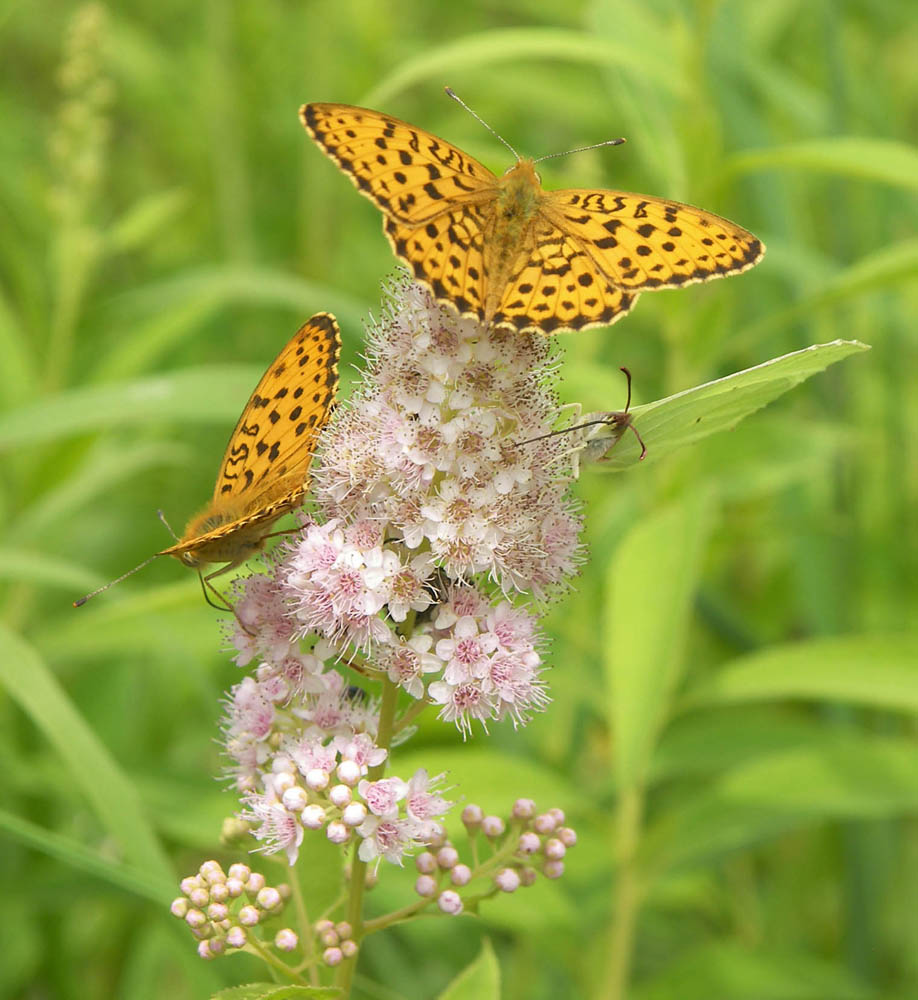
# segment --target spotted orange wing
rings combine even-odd
[[[462,315],[525,332],[551,333],[613,323],[631,309],[639,292],[674,287],[745,271],[761,259],[765,247],[751,233],[720,217],[674,201],[616,191],[584,190],[544,191],[532,160],[521,159],[500,178],[443,139],[377,111],[336,104],[307,104],[299,112],[305,128],[322,149],[384,213],[384,230],[395,252],[437,299],[449,303]]]
[[[301,503],[308,489],[308,471],[319,433],[330,415],[338,383],[337,365],[340,351],[340,335],[334,316],[320,312],[305,323],[278,355],[255,388],[231,436],[221,464],[212,500],[188,525],[181,541],[158,554],[173,555],[194,569],[209,562],[227,562],[226,570],[242,562],[262,545],[270,523]]]

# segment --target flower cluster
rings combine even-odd
[[[415,883],[415,892],[424,899],[436,900],[438,908],[446,914],[456,915],[464,910],[464,896],[473,901],[498,892],[509,893],[534,884],[540,871],[546,878],[555,879],[563,876],[566,850],[576,844],[576,832],[565,824],[564,812],[556,807],[537,814],[533,800],[519,799],[513,805],[509,822],[496,815],[487,815],[475,804],[463,809],[462,818],[478,857],[476,838],[479,833],[486,839],[491,851],[489,856],[472,867],[461,861],[458,850],[447,840],[416,856],[415,865],[419,875]],[[477,880],[487,878],[491,884],[490,890],[467,890]]]
[[[243,948],[250,940],[256,926],[280,915],[290,894],[289,886],[284,884],[274,887],[267,885],[264,876],[243,864],[233,864],[226,873],[216,860],[203,862],[197,874],[184,878],[181,883],[182,896],[176,898],[171,905],[173,915],[185,921],[199,942],[198,951],[201,958],[212,959],[230,950]],[[297,946],[298,938],[294,931],[285,927],[275,934],[273,944],[279,951],[289,951]]]
[[[317,695],[327,660],[337,658],[371,676],[386,676],[414,698],[440,706],[439,717],[468,733],[474,723],[509,718],[518,725],[547,704],[541,652],[544,644],[534,611],[511,602],[515,590],[543,597],[567,584],[580,559],[579,520],[566,493],[571,465],[565,441],[543,436],[558,410],[546,382],[551,373],[551,349],[546,339],[483,329],[436,304],[418,285],[398,284],[399,303],[371,334],[367,373],[353,399],[340,405],[323,435],[315,491],[321,519],[306,522],[297,541],[281,547],[271,575],[257,574],[238,587],[235,604],[238,626],[233,637],[240,665],[257,657],[275,676],[293,675],[298,694]],[[312,650],[304,657],[298,644],[303,640]]]

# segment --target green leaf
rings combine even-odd
[[[135,785],[123,772],[77,711],[38,653],[18,635],[0,623],[0,643],[5,651],[0,660],[0,678],[11,696],[29,716],[54,747],[69,770],[72,782],[81,789],[104,827],[118,844],[131,865],[145,872],[151,878],[173,886],[175,879],[169,860],[158,841],[146,816]]]
[[[852,976],[839,964],[805,954],[768,952],[761,945],[750,951],[730,942],[705,943],[691,947],[649,979],[639,983],[633,994],[634,1000],[708,1000],[715,998],[734,1000],[867,1000],[875,994]]]
[[[96,586],[95,575],[77,566],[63,560],[34,551],[5,547],[0,549],[0,580],[9,580],[36,584],[78,591],[84,591]]]
[[[255,366],[210,366],[117,384],[96,385],[59,393],[40,402],[0,416],[0,452],[39,442],[62,439],[86,432],[115,427],[147,424],[151,421],[177,421],[183,424],[216,422],[231,427],[263,372]]]
[[[479,956],[457,976],[439,996],[438,1000],[499,1000],[501,993],[500,969],[490,941],[484,940]]]
[[[650,78],[670,92],[677,92],[678,75],[673,73],[672,67],[646,50],[640,51],[618,39],[597,37],[586,33],[552,28],[503,28],[465,36],[445,44],[427,47],[422,54],[402,62],[397,71],[371,89],[358,103],[368,107],[383,106],[404,91],[419,83],[435,81],[442,86],[446,73],[472,69],[478,66],[493,67],[502,62],[525,59],[543,60],[547,59],[605,67],[617,66],[632,70],[646,78]]]
[[[144,897],[159,905],[167,905],[177,895],[177,888],[174,882],[161,881],[150,877],[146,871],[120,864],[101,855],[69,837],[47,830],[10,813],[0,810],[0,829],[19,842],[58,860],[72,869],[86,873],[138,896]]]
[[[211,1000],[297,1000],[297,998],[311,998],[311,1000],[332,1000],[343,995],[341,989],[334,987],[317,987],[294,985],[279,985],[275,983],[252,983],[221,990],[212,995]]]
[[[880,739],[858,735],[841,736],[831,733],[819,744],[758,757],[729,770],[705,793],[693,796],[686,806],[672,809],[648,833],[642,850],[644,862],[650,870],[708,863],[711,858],[772,839],[787,831],[830,820],[891,818],[918,813],[918,770],[915,766],[915,744],[908,740]]]
[[[615,748],[615,765],[621,789],[643,781],[653,748],[681,672],[686,632],[707,531],[707,503],[701,494],[652,514],[633,526],[623,539],[612,560],[606,580],[604,631],[605,655],[604,663],[608,689],[607,712]]]
[[[878,182],[911,190],[918,190],[918,147],[892,140],[847,136],[839,136],[812,140],[742,153],[733,157],[727,165],[727,171],[738,174],[785,169],[802,169]]]
[[[791,353],[756,366],[632,409],[630,415],[647,448],[646,461],[656,460],[712,434],[733,428],[740,421],[813,375],[848,356],[870,349],[860,342],[838,340]],[[634,435],[620,426],[605,424],[588,431],[581,460],[601,461],[606,468],[616,471],[633,466],[640,460],[640,447]],[[594,413],[577,420],[577,424],[603,418],[609,414]]]
[[[149,242],[163,228],[174,223],[176,218],[189,203],[190,199],[189,193],[183,189],[175,188],[143,197],[117,220],[113,224],[106,234],[110,252],[120,253],[137,249]]]
[[[910,713],[918,713],[918,634],[889,636],[866,635],[821,639],[770,648],[736,660],[687,694],[683,708],[794,698],[829,700]]]

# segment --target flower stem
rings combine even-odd
[[[601,994],[611,1000],[626,1000],[633,952],[635,926],[641,898],[641,893],[637,859],[637,848],[639,843],[643,811],[643,794],[640,788],[633,786],[622,791],[619,801],[616,819],[617,848],[619,863],[613,901],[613,919],[609,944],[609,957],[606,975],[607,983]]]
[[[359,943],[365,934],[362,915],[362,904],[366,882],[367,864],[358,857],[359,843],[355,842],[353,846],[347,920],[351,925],[353,933],[353,940]],[[388,751],[393,735],[399,687],[387,678],[383,678],[378,730],[375,745]],[[357,956],[344,961],[335,982],[341,988],[343,999],[349,996],[356,968]],[[369,780],[377,780],[384,775],[389,756],[385,760],[369,770]]]

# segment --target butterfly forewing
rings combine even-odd
[[[338,382],[337,365],[340,349],[338,325],[332,315],[321,312],[305,323],[271,364],[248,401],[231,436],[222,461],[211,503],[190,523],[181,541],[160,553],[181,556],[190,564],[226,561],[235,565],[260,546],[268,524],[301,502],[308,488],[308,471],[319,433],[330,415]]]
[[[351,178],[356,187],[392,219],[415,226],[428,222],[459,203],[491,197],[496,189],[496,178],[487,168],[444,140],[392,117],[372,110],[337,104],[312,103],[300,108],[301,121],[309,134],[332,160]]]

